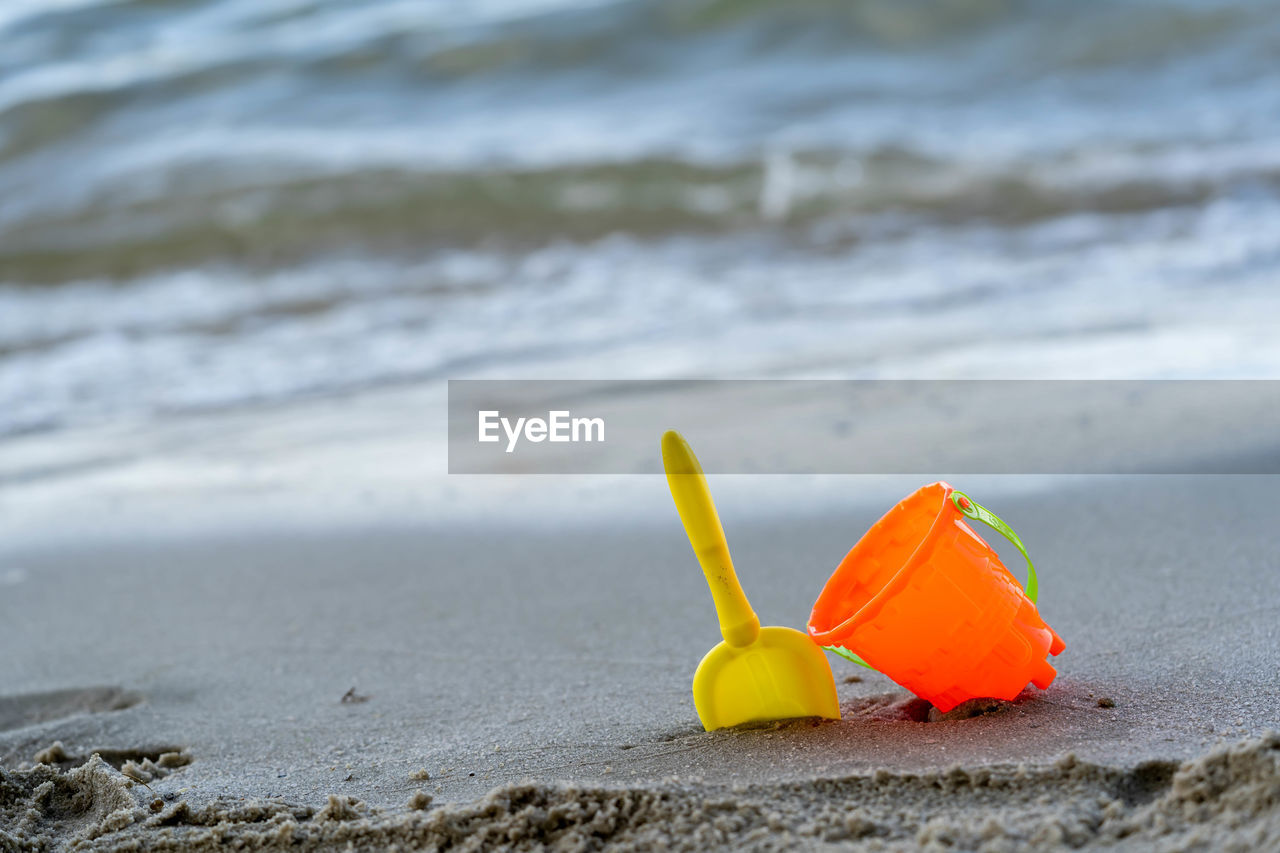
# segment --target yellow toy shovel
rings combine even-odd
[[[803,632],[783,627],[762,627],[737,580],[724,534],[701,467],[686,441],[675,431],[667,431],[661,440],[664,465],[671,492],[685,529],[710,588],[724,641],[711,650],[698,665],[693,682],[694,702],[701,721],[707,731],[749,722],[804,717],[839,719],[840,713],[831,669],[821,649]]]

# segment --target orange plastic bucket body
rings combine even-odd
[[[989,544],[974,531],[950,498],[953,488],[940,481],[920,488],[884,515],[853,547],[826,584],[811,613],[807,631],[819,645],[843,647],[944,712],[971,698],[1015,698],[1029,682],[1044,690],[1057,674],[1044,657],[1057,654],[1065,648],[1062,640],[1041,618],[1035,606]]]

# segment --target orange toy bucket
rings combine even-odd
[[[943,481],[922,487],[890,510],[859,540],[832,575],[815,604],[808,623],[808,633],[821,647],[878,670],[944,712],[971,698],[1014,699],[1029,682],[1044,690],[1055,679],[1056,671],[1044,658],[1058,654],[1066,647],[1063,641],[1041,618],[1036,607],[1037,583],[1034,567],[1027,556],[1028,582],[1025,592],[994,551],[966,522],[966,518],[985,522],[1010,539],[1026,558],[1026,551],[1016,534],[998,517]]]

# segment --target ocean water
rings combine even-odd
[[[175,413],[274,406],[287,401],[468,377],[880,376],[1280,377],[1280,17],[1269,2],[1044,2],[867,0],[479,0],[463,3],[380,0],[9,0],[0,6],[0,435],[60,432],[82,424],[155,422]]]

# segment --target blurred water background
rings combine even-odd
[[[46,433],[82,423],[146,422],[176,413],[250,408],[377,387],[441,384],[446,377],[889,376],[1280,377],[1280,18],[1271,2],[913,0],[473,0],[465,3],[392,0],[7,0],[0,8],[0,435]]]

